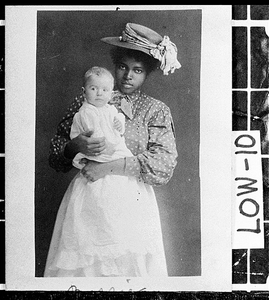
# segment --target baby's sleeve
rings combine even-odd
[[[124,134],[125,130],[125,117],[123,113],[118,113],[117,116],[116,116],[119,121],[120,121],[122,125],[122,130],[121,128],[120,134]]]
[[[70,134],[70,138],[72,139],[76,137],[80,134],[84,132],[93,131],[94,127],[94,124],[93,115],[88,112],[86,114],[85,110],[81,110],[75,114],[71,128]]]
[[[111,105],[109,106],[111,106],[110,110],[111,109],[112,120],[113,122],[114,118],[116,118],[120,121],[122,125],[122,130],[121,128],[120,134],[124,134],[125,130],[125,115],[123,113],[119,112],[118,111],[115,106]]]

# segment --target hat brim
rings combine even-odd
[[[139,46],[122,41],[121,41],[119,37],[105,37],[100,40],[108,44],[115,46],[124,48],[131,49],[143,52],[151,56],[149,50]]]

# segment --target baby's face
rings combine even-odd
[[[88,80],[87,80],[83,90],[84,95],[87,102],[97,107],[99,107],[103,106],[108,103],[108,102],[111,98],[113,88],[113,84],[111,79],[109,76],[105,75],[98,76],[96,75],[91,75]]]

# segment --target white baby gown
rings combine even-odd
[[[161,226],[158,216],[159,212],[154,192],[151,186],[134,177],[108,175],[94,182],[89,182],[79,172],[71,182],[64,196],[57,215],[44,274],[45,277],[87,277],[110,276],[132,277],[139,276],[167,276],[167,269],[162,239]],[[72,139],[82,131],[94,130],[94,136],[105,136],[109,146],[104,154],[90,158],[103,162],[132,155],[131,151],[126,147],[123,136],[112,127],[112,120],[118,113],[114,106],[109,105],[100,108],[84,103],[79,112],[75,115],[70,135]],[[83,167],[79,160],[85,156],[79,154],[74,159],[73,164],[79,168]]]

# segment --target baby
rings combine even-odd
[[[100,162],[105,162],[132,155],[131,151],[126,147],[123,135],[125,128],[125,116],[121,113],[118,112],[116,108],[108,103],[111,99],[114,85],[114,78],[110,72],[105,68],[95,66],[87,71],[84,76],[84,83],[82,89],[85,100],[79,111],[75,114],[70,134],[70,138],[72,139],[83,132],[93,131],[92,137],[105,137],[106,141],[106,149],[100,154],[96,156],[87,156],[81,153],[78,153],[73,160],[73,165],[80,169],[84,166],[82,158],[86,158]]]

